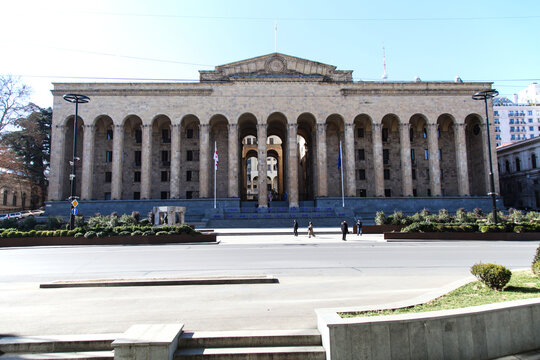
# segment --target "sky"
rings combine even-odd
[[[33,89],[31,101],[42,107],[52,106],[52,82],[181,81],[199,81],[199,70],[211,70],[216,66],[275,52],[277,22],[277,52],[336,66],[338,70],[353,70],[354,81],[380,81],[383,73],[383,47],[385,48],[388,81],[412,81],[417,76],[424,81],[453,81],[457,75],[465,81],[490,81],[501,94],[510,98],[530,83],[540,81],[540,0],[419,1],[385,0],[318,1],[198,0],[95,0],[91,1],[35,0],[0,0],[0,30],[3,35],[0,57],[0,73],[20,76],[22,81]]]

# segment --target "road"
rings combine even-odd
[[[316,327],[315,308],[373,305],[412,299],[469,276],[469,268],[476,262],[494,262],[512,269],[529,267],[539,242],[443,242],[385,243],[380,235],[350,236],[347,242],[340,241],[340,235],[325,234],[314,239],[284,235],[264,236],[255,234],[240,237],[222,236],[219,244],[201,245],[43,247],[0,249],[0,334],[30,335],[123,332],[132,324],[182,322],[188,330],[284,329]],[[39,289],[39,283],[59,280],[167,278],[217,275],[275,275],[280,281],[275,284],[94,288]]]

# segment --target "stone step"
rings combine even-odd
[[[0,353],[54,353],[78,351],[93,351],[112,350],[112,342],[121,334],[86,334],[82,335],[58,335],[36,336],[9,336],[0,338]]]
[[[326,360],[326,354],[325,349],[321,346],[291,346],[289,347],[269,347],[221,348],[194,348],[178,350],[174,355],[174,360],[195,360],[199,359],[208,360],[223,360],[227,359],[244,360]]]
[[[276,346],[280,347],[291,346],[318,346],[322,345],[320,333],[314,329],[307,329],[305,330],[267,330],[233,331],[207,331],[183,332],[179,339],[179,348],[220,348],[233,347],[237,348],[254,347],[269,347]]]
[[[7,353],[0,356],[0,360],[46,360],[44,359],[52,360],[50,359],[59,360],[109,360],[114,359],[114,355],[113,351],[88,351],[86,352],[65,352],[43,353]]]

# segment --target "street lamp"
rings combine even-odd
[[[75,103],[74,133],[73,138],[73,156],[72,161],[69,162],[71,166],[72,170],[70,175],[71,189],[70,197],[69,197],[71,206],[70,211],[70,229],[73,230],[74,228],[74,223],[76,212],[77,212],[76,207],[78,198],[75,194],[76,190],[76,161],[81,159],[77,157],[77,139],[78,117],[78,104],[83,103],[87,103],[91,100],[88,96],[77,94],[66,94],[62,97],[68,102]]]
[[[475,93],[472,97],[474,101],[475,100],[484,100],[485,105],[486,119],[486,123],[487,141],[489,161],[490,177],[490,191],[487,195],[491,195],[492,201],[492,206],[493,220],[496,225],[497,223],[496,196],[494,182],[494,178],[490,138],[489,119],[488,114],[487,99],[490,99],[498,95],[499,93],[496,89],[491,89]]]

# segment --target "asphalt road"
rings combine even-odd
[[[494,262],[512,269],[529,268],[539,242],[443,242],[385,243],[380,235],[364,235],[362,239],[349,235],[349,241],[342,242],[339,235],[321,235],[316,238],[253,234],[240,237],[219,237],[221,243],[208,245],[116,246],[43,247],[0,249],[0,334],[30,335],[123,332],[132,324],[182,322],[188,330],[285,329],[316,328],[315,308],[373,305],[412,299],[470,276],[469,269],[476,262]],[[39,289],[39,283],[59,280],[165,278],[218,275],[275,275],[280,281],[275,284],[92,288]]]

